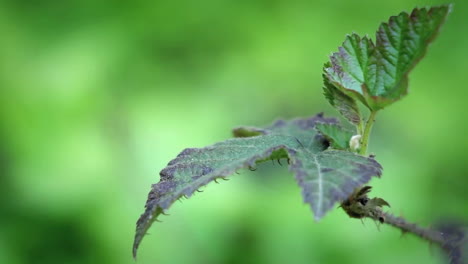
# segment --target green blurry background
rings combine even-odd
[[[328,115],[337,115],[322,96],[321,67],[350,32],[373,35],[379,23],[390,16],[417,6],[440,4],[444,2],[409,0],[387,1],[364,0],[358,1],[238,1],[203,0],[193,1],[10,1],[0,2],[0,254],[0,263],[132,263],[131,248],[137,218],[141,214],[151,184],[159,180],[158,172],[185,147],[202,147],[230,137],[230,128],[240,125],[266,125],[279,117],[308,116],[323,111]],[[316,223],[308,206],[303,204],[299,188],[285,166],[264,164],[255,172],[244,171],[227,182],[207,185],[204,192],[173,206],[163,221],[154,225],[140,247],[138,263],[419,263],[444,263],[436,249],[410,235],[402,237],[398,231],[386,226],[377,229],[373,222],[350,219],[340,210],[335,210]],[[426,57],[411,75],[410,95],[379,114],[370,148],[384,168],[383,178],[372,180],[374,194],[390,202],[392,212],[426,226],[447,218],[468,222],[467,189],[467,136],[468,2],[456,1],[454,11]]]

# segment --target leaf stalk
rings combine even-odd
[[[358,125],[357,126],[357,134],[362,135],[363,133],[363,127],[364,129],[363,125],[363,121],[361,117],[360,120],[360,121]]]
[[[377,111],[371,111],[368,119],[365,126],[363,135],[361,141],[361,147],[359,151],[359,154],[362,155],[366,155],[367,150],[369,142],[369,140],[373,125],[375,121],[375,117],[377,113]]]

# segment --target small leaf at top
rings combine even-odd
[[[408,90],[408,74],[417,63],[425,54],[429,44],[435,38],[451,9],[451,5],[443,5],[429,9],[423,8],[415,8],[411,14],[403,12],[396,16],[392,16],[387,23],[382,23],[376,34],[376,43],[367,37],[360,37],[356,34],[348,35],[338,52],[332,54],[330,58],[331,65],[325,69],[328,81],[344,93],[359,100],[369,108],[374,111],[381,109],[405,96]]]
[[[240,169],[254,167],[257,163],[272,159],[290,158],[290,170],[294,173],[299,184],[303,189],[304,201],[310,204],[315,214],[315,219],[320,219],[338,201],[346,199],[357,187],[369,181],[372,176],[381,176],[381,166],[372,158],[365,157],[346,151],[326,151],[330,142],[315,130],[317,123],[337,124],[337,120],[332,118],[325,118],[320,114],[310,118],[277,121],[272,125],[266,128],[243,127],[234,130],[234,134],[241,137],[227,140],[204,148],[190,148],[183,151],[160,172],[161,177],[159,183],[152,185],[144,211],[137,222],[133,251],[134,257],[142,239],[153,222],[178,199],[183,196],[190,197],[196,190],[214,180],[223,179]]]
[[[346,150],[350,148],[349,144],[350,140],[353,135],[354,134],[350,131],[344,129],[340,126],[337,124],[319,123],[316,125],[316,129],[326,138],[330,141],[332,148],[337,149]]]

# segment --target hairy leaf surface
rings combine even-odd
[[[299,184],[303,189],[304,201],[310,204],[316,219],[320,219],[336,202],[347,198],[355,188],[369,181],[372,176],[381,176],[381,167],[375,160],[346,151],[328,150],[329,141],[315,130],[316,123],[337,124],[337,120],[330,118],[325,118],[320,114],[310,118],[287,120],[280,120],[266,128],[243,127],[234,129],[234,134],[240,138],[231,139],[203,148],[190,148],[183,151],[160,172],[161,177],[159,183],[153,185],[148,197],[145,207],[145,211],[138,219],[133,250],[134,256],[143,237],[153,222],[180,197],[184,196],[189,197],[199,188],[218,178],[224,178],[234,173],[239,169],[253,167],[260,162],[272,159],[288,158],[290,162],[290,170],[294,173]]]
[[[297,180],[302,189],[303,198],[305,202],[310,204],[315,216],[316,221],[322,218],[326,212],[332,208],[335,202],[344,200],[353,193],[354,189],[369,181],[372,176],[380,176],[381,172],[381,167],[375,160],[363,157],[348,151],[330,150],[315,153],[302,149],[301,150],[290,154],[291,164],[290,170],[294,172]]]
[[[355,34],[347,36],[339,51],[331,55],[330,59],[331,65],[325,68],[327,78],[329,82],[346,94],[361,101],[372,110],[378,110],[398,100],[408,92],[408,74],[417,63],[425,54],[429,44],[435,38],[451,9],[451,5],[443,5],[438,7],[414,9],[411,14],[403,12],[396,16],[392,16],[387,23],[382,23],[376,34],[376,43],[367,37],[361,37]]]

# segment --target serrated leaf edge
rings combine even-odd
[[[188,198],[198,189],[219,178],[224,178],[235,173],[237,170],[254,166],[256,161],[269,157],[274,152],[281,149],[287,149],[286,145],[278,145],[267,150],[262,154],[253,156],[245,161],[242,165],[230,170],[221,171],[205,180],[196,183],[198,179],[193,182],[194,187],[181,189],[169,202],[165,202],[166,206],[160,206],[159,204],[153,205],[155,198],[152,196],[155,195],[153,188],[156,184],[154,184],[148,195],[148,198],[145,207],[145,211],[139,218],[137,222],[136,234],[135,234],[133,246],[133,255],[136,259],[138,248],[143,238],[153,223],[152,219],[155,219],[167,209],[176,201],[182,197],[186,197]],[[168,164],[174,163],[180,155],[184,155],[188,150],[194,150],[189,148],[183,150],[175,159],[171,160]],[[160,172],[163,173],[164,169]]]

